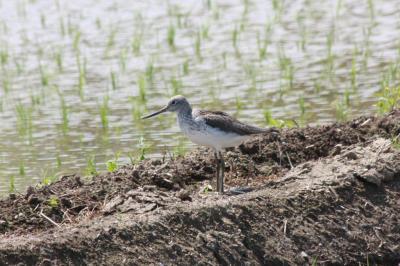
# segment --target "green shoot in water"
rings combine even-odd
[[[13,176],[10,176],[9,187],[9,193],[14,193],[16,191],[15,184],[15,176],[11,175]]]
[[[20,176],[25,176],[25,168],[24,163],[25,162],[21,161],[19,167],[19,172]]]
[[[175,146],[173,150],[173,154],[175,157],[184,156],[187,151],[186,143],[181,139],[179,139],[178,145]]]
[[[146,93],[147,87],[146,80],[144,75],[139,75],[137,82],[137,85],[139,90],[138,92],[139,96],[139,100],[143,103],[147,102],[146,101]]]
[[[112,89],[115,90],[117,89],[117,83],[116,76],[115,72],[111,71],[110,73],[110,77],[111,81]]]
[[[60,102],[61,100],[61,113],[62,121],[61,128],[64,135],[68,132],[69,126],[68,109],[68,108],[64,99],[61,94]]]
[[[175,48],[175,28],[171,23],[168,28],[167,36],[167,40],[168,44],[171,48]]]
[[[264,110],[264,118],[268,126],[280,128],[286,127],[290,128],[295,126],[296,124],[291,120],[286,120],[276,119],[272,117],[272,114],[270,110]]]
[[[108,115],[109,111],[109,107],[108,103],[109,99],[108,96],[105,96],[103,100],[103,102],[101,106],[100,107],[100,115],[102,127],[104,129],[108,129],[109,125]]]
[[[30,107],[25,107],[22,103],[18,103],[16,106],[17,118],[17,128],[18,132],[21,137],[27,136],[29,140],[29,143],[32,144],[32,135],[33,131],[32,116],[32,108]]]
[[[87,159],[87,164],[86,168],[84,172],[85,176],[91,177],[97,175],[98,173],[96,169],[96,167],[95,156],[91,156],[91,157]]]

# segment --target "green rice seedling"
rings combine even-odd
[[[102,105],[100,107],[100,115],[102,127],[104,129],[108,129],[109,125],[108,114],[110,109],[108,103],[109,99],[107,95],[106,97],[104,97]]]
[[[62,53],[61,49],[58,49],[54,54],[54,56],[57,66],[59,73],[62,73],[63,71],[63,64]]]
[[[90,177],[98,175],[98,173],[96,167],[95,156],[92,156],[87,159],[87,165],[84,172],[85,176],[89,176]]]
[[[235,49],[237,49],[237,47],[238,37],[239,33],[237,28],[236,25],[232,33],[232,44]]]
[[[327,36],[327,42],[326,40],[327,50],[327,60],[326,58],[327,64],[327,69],[328,73],[331,73],[333,71],[334,57],[332,50],[333,45],[335,36],[335,30],[334,25],[329,32]]]
[[[64,20],[62,16],[60,16],[59,19],[59,29],[62,36],[65,36],[65,32],[66,33]]]
[[[182,74],[186,76],[187,75],[189,74],[189,60],[187,59],[183,62],[182,67]]]
[[[374,5],[373,0],[368,0],[368,8],[370,16],[370,18],[372,21],[375,16],[375,9]]]
[[[242,102],[241,97],[236,96],[235,99],[236,108],[237,112],[239,112],[243,109],[244,105],[243,100]]]
[[[41,82],[42,86],[47,87],[49,84],[49,77],[47,71],[45,71],[40,61],[39,63],[39,69],[41,78]]]
[[[137,85],[139,90],[138,92],[139,96],[139,100],[143,103],[147,102],[146,101],[146,97],[147,85],[146,80],[144,75],[140,75],[138,76]]]
[[[118,168],[118,161],[120,153],[118,151],[116,154],[115,152],[114,159],[110,160],[106,162],[106,167],[108,172],[115,172]]]
[[[145,106],[141,101],[134,97],[129,97],[129,101],[131,102],[131,106],[132,106],[131,112],[133,120],[134,121],[137,123],[141,122],[141,117],[145,111]]]
[[[286,127],[290,128],[295,126],[295,124],[293,120],[286,120],[276,119],[272,117],[272,114],[270,110],[266,109],[263,111],[265,122],[266,122],[268,126],[280,128]]]
[[[342,0],[337,0],[336,9],[336,16],[337,18],[339,14],[342,6]]]
[[[209,37],[209,30],[210,26],[208,25],[202,25],[201,28],[201,38],[204,39],[208,39]]]
[[[73,48],[75,51],[79,51],[79,48],[81,36],[81,33],[78,29],[75,33],[75,35],[73,41]]]
[[[32,141],[32,133],[33,129],[32,118],[32,108],[30,107],[25,107],[22,103],[18,103],[16,106],[17,120],[17,128],[18,132],[21,137],[28,136],[29,142],[31,145]]]
[[[172,90],[172,95],[176,95],[180,94],[183,87],[182,81],[179,79],[175,77],[172,77],[170,81],[171,86]]]
[[[21,161],[19,167],[19,175],[21,176],[25,176],[25,166],[23,161]]]
[[[8,94],[9,90],[10,92],[11,86],[9,78],[9,75],[7,74],[6,73],[3,77],[2,84],[3,90],[5,94]]]
[[[112,28],[114,29],[111,29],[109,34],[108,37],[106,47],[106,51],[109,51],[115,44],[115,37],[117,33],[117,32],[116,28]]]
[[[40,16],[41,26],[44,30],[46,27],[46,18],[44,14],[41,14]]]
[[[56,161],[57,169],[60,169],[62,165],[62,161],[59,153],[57,153],[56,157]]]
[[[300,117],[303,118],[305,117],[306,111],[305,101],[303,97],[301,96],[298,101],[300,112]]]
[[[96,27],[99,31],[100,30],[102,29],[102,23],[100,18],[98,16],[95,21]]]
[[[60,96],[61,114],[62,119],[61,128],[63,133],[65,136],[69,129],[69,119],[68,108],[66,104],[65,100],[62,95]]]
[[[14,63],[17,73],[17,75],[21,75],[24,69],[24,65],[20,62],[22,61],[24,61],[17,58],[14,58]]]
[[[168,28],[167,35],[167,42],[170,47],[174,49],[175,47],[175,28],[171,23]]]
[[[145,143],[144,138],[142,135],[139,139],[139,143],[138,145],[139,151],[139,155],[138,157],[139,161],[143,161],[145,158],[146,153],[148,148],[148,145]]]
[[[138,55],[140,54],[142,39],[142,33],[136,32],[134,35],[131,43],[132,51],[134,55]]]
[[[259,32],[257,35],[257,43],[259,59],[261,61],[265,59],[267,54],[267,49],[269,41],[266,39],[263,41],[261,41]]]
[[[346,121],[348,117],[348,107],[345,101],[346,100],[337,100],[335,106],[335,111],[336,119],[339,121]]]
[[[5,69],[6,66],[8,62],[9,58],[9,52],[7,47],[3,47],[0,51],[0,61],[3,69]]]
[[[351,69],[350,75],[351,79],[351,86],[353,90],[355,90],[357,86],[357,68],[356,63],[357,49],[356,47],[353,53]]]
[[[54,175],[46,175],[47,171],[45,171],[45,174],[41,182],[44,186],[47,186],[55,182],[56,180],[57,182],[57,176],[53,174]]]
[[[378,113],[380,114],[384,114],[389,112],[396,108],[400,108],[400,86],[396,86],[398,87],[386,87],[380,92],[378,94],[379,99],[376,105],[378,108]]]
[[[155,72],[154,67],[153,60],[149,60],[147,63],[145,73],[146,79],[151,83],[153,82],[154,78],[154,70]]]
[[[9,186],[9,193],[15,193],[16,190],[15,185],[15,177],[13,174],[11,177],[10,175]]]
[[[202,60],[201,49],[201,37],[200,33],[198,33],[196,34],[195,47],[195,52],[197,59],[201,61]]]
[[[124,47],[126,48],[123,48],[120,52],[119,56],[119,60],[120,70],[121,68],[122,72],[125,72],[126,70],[126,62],[127,58],[128,48]]]
[[[113,90],[116,90],[117,88],[117,81],[116,77],[115,72],[111,71],[110,73],[111,85]]]
[[[78,91],[81,99],[83,99],[84,95],[84,87],[86,83],[86,59],[84,59],[83,65],[80,58],[79,51],[76,55],[76,61],[78,69],[79,76],[78,81]]]

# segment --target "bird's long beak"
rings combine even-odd
[[[163,108],[162,109],[151,114],[143,117],[140,119],[145,119],[150,118],[159,114],[163,113],[167,111],[167,106]]]

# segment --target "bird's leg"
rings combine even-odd
[[[215,159],[217,168],[216,171],[217,188],[218,191],[218,182],[220,174],[220,160],[218,154],[218,153],[219,152],[215,151]]]
[[[221,152],[219,151],[218,150],[219,163],[219,167],[220,169],[218,173],[217,182],[217,191],[221,193],[225,192],[224,191],[224,170],[225,166],[223,156]]]

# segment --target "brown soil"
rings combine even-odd
[[[279,134],[260,136],[225,154],[227,189],[237,186],[250,186],[254,191],[239,195],[228,194],[220,195],[204,189],[209,184],[214,184],[214,171],[212,153],[205,149],[198,149],[184,157],[161,160],[146,160],[137,165],[127,165],[115,172],[99,175],[89,181],[75,175],[67,176],[49,186],[30,187],[25,195],[11,195],[0,202],[0,265],[5,264],[129,264],[224,264],[303,265],[315,262],[328,265],[361,264],[397,265],[400,261],[400,151],[393,141],[400,133],[400,111],[396,110],[384,117],[362,117],[347,123],[282,130]]]

